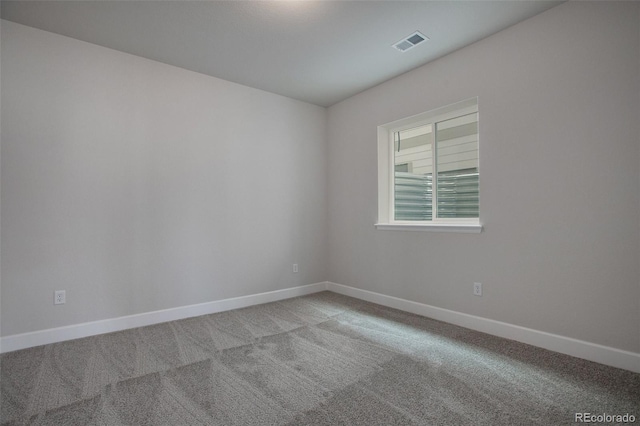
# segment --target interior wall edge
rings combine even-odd
[[[327,290],[344,295],[438,320],[492,335],[517,341],[523,343],[610,366],[640,373],[640,353],[632,352],[529,328],[442,308],[336,283],[330,281],[327,286]]]
[[[622,369],[640,373],[640,354],[581,340],[450,310],[336,283],[326,281],[286,289],[214,301],[193,305],[98,321],[7,336],[0,338],[1,353],[9,352],[32,347],[156,324],[278,301],[328,290],[340,294],[467,328],[473,330],[508,339],[579,358]]]
[[[0,338],[0,354],[42,345],[55,343],[140,327],[232,310],[296,297],[315,293],[327,290],[327,282],[319,282],[311,284],[244,296],[230,298],[185,306],[102,320],[6,336]]]

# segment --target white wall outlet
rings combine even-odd
[[[293,273],[298,273],[298,264],[293,264],[293,269],[292,267]]]
[[[482,296],[482,284],[477,282],[474,282],[473,287],[473,294],[477,296]]]
[[[66,291],[64,290],[59,290],[54,292],[54,304],[56,305],[61,304],[65,304],[66,302]]]

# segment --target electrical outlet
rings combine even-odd
[[[61,304],[65,304],[66,302],[66,291],[64,290],[59,290],[54,292],[54,304],[56,305]]]
[[[293,273],[298,273],[298,264],[293,264]]]
[[[473,294],[477,296],[482,296],[482,284],[477,282],[476,281],[473,285]]]

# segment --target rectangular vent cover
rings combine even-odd
[[[392,46],[403,53],[407,51],[426,40],[429,40],[428,37],[417,31],[416,32],[399,41]]]

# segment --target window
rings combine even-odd
[[[480,232],[479,209],[478,102],[475,98],[378,127],[379,208],[377,229],[409,229],[442,230],[466,232]]]

